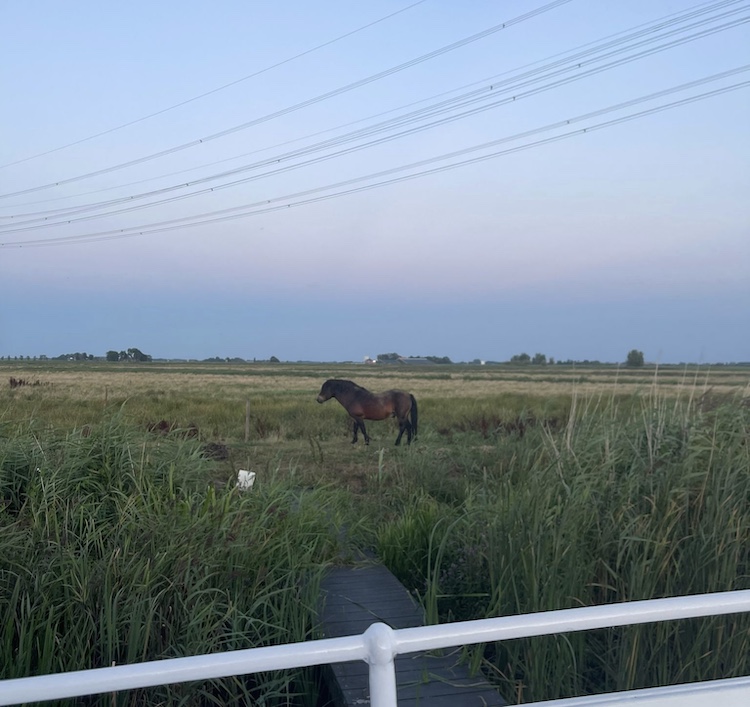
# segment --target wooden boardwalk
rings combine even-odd
[[[395,629],[415,627],[425,624],[423,614],[406,589],[383,565],[374,563],[348,567],[339,567],[331,569],[322,582],[320,625],[324,637],[329,638],[363,633],[372,623],[382,622]],[[457,655],[438,655],[434,653],[416,653],[399,656],[395,659],[398,699],[399,707],[429,706],[440,707],[487,707],[505,705],[504,701],[482,676],[470,676],[467,668],[457,664]],[[369,705],[368,667],[364,660],[331,665],[331,691],[340,706]]]

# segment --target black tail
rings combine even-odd
[[[414,396],[410,394],[411,402],[411,423],[412,433],[413,437],[416,437],[418,429],[418,413],[417,402]]]

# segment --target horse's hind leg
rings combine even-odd
[[[399,433],[395,442],[396,446],[400,445],[401,439],[405,430],[407,433],[407,444],[411,444],[412,435],[411,424],[405,419],[399,421]]]

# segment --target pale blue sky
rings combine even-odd
[[[137,347],[156,357],[277,356],[284,360],[355,360],[385,352],[501,360],[523,351],[558,357],[620,361],[632,347],[661,362],[750,360],[750,94],[748,86],[598,130],[596,125],[750,80],[750,3],[667,0],[471,2],[267,3],[60,3],[51,1],[0,4],[4,38],[0,48],[0,82],[5,100],[0,120],[0,355],[34,355]],[[468,110],[439,111],[439,102],[480,89],[486,111],[363,149],[364,143]],[[435,174],[309,204],[304,201],[501,151],[507,154]],[[506,28],[372,82],[364,80],[504,23]],[[434,116],[360,136],[343,136],[429,105]],[[586,119],[578,117],[724,72],[735,73]],[[569,78],[700,33],[707,35],[564,84]],[[228,209],[245,217],[191,227],[185,222],[211,219]],[[381,176],[369,176],[421,161],[423,165]],[[117,165],[174,150],[120,170]],[[359,81],[361,86],[313,102]],[[338,138],[339,144],[320,149],[319,142]],[[171,197],[180,199],[123,212]],[[587,127],[587,133],[550,140]],[[163,221],[177,227],[157,233]]]

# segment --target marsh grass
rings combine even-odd
[[[333,403],[320,407],[313,402],[321,384],[328,377],[350,378],[375,391],[394,387],[411,390],[426,407],[425,423],[443,418],[447,424],[477,415],[477,408],[518,412],[529,411],[540,417],[563,413],[572,391],[591,399],[599,395],[629,397],[657,388],[667,396],[733,395],[739,390],[750,393],[750,372],[747,368],[671,367],[632,370],[614,367],[584,368],[561,366],[530,367],[496,366],[366,366],[354,364],[316,364],[296,365],[165,363],[140,364],[84,363],[50,361],[20,364],[4,361],[0,363],[0,418],[34,419],[61,429],[88,424],[107,408],[127,404],[131,420],[144,424],[155,420],[175,418],[185,425],[193,423],[211,433],[231,439],[243,439],[245,406],[249,400],[258,438],[264,434],[278,434],[282,437],[306,437],[318,419],[330,420]],[[1,384],[9,377],[37,382],[41,385],[10,389]]]
[[[5,619],[0,634],[0,676],[8,678],[304,640],[311,636],[320,571],[341,552],[336,531],[341,499],[335,488],[296,489],[278,479],[266,477],[249,494],[207,483],[207,461],[200,455],[198,443],[176,434],[153,441],[114,415],[84,434],[74,430],[60,438],[21,427],[0,437],[0,610]],[[116,696],[117,704],[161,704],[300,703],[307,688],[309,704],[315,704],[315,692],[309,692],[310,672],[292,671],[133,691]],[[109,696],[92,699],[93,703],[113,704]]]
[[[317,578],[327,563],[351,556],[338,531],[345,527],[349,543],[374,549],[420,600],[434,622],[750,587],[750,488],[748,370],[664,369],[645,371],[502,367],[413,367],[204,365],[7,367],[0,370],[16,377],[40,379],[39,387],[0,388],[0,610],[13,618],[0,626],[0,678],[300,640],[313,635]],[[750,673],[747,617],[727,617],[517,641],[465,650],[465,658],[492,677],[510,702]],[[334,376],[354,379],[374,390],[397,387],[415,391],[420,407],[420,434],[414,445],[395,448],[394,421],[368,423],[372,444],[352,446],[347,414],[334,402],[318,405],[314,398],[323,380]],[[118,704],[224,704],[228,703],[311,704],[319,688],[311,671],[166,687],[115,696]],[[238,468],[254,469],[259,475],[252,494],[232,490]],[[227,446],[227,458],[210,460],[204,451],[209,442]],[[168,434],[148,432],[150,424],[167,421]],[[249,400],[251,434],[245,439],[245,409]]]
[[[740,399],[703,414],[697,407],[654,395],[641,397],[624,414],[614,401],[574,401],[565,428],[555,433],[540,427],[530,431],[521,442],[503,437],[483,455],[460,461],[463,478],[455,481],[455,458],[447,455],[437,473],[463,489],[449,492],[424,486],[398,517],[381,525],[377,545],[383,559],[421,599],[432,621],[471,619],[668,596],[750,588],[750,458],[748,454],[750,415]],[[482,665],[494,678],[510,701],[525,701],[750,674],[750,617],[742,615],[516,641],[466,651],[475,667]],[[424,473],[417,464],[413,475]]]

